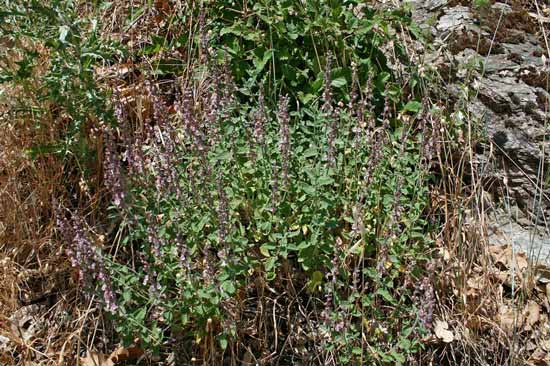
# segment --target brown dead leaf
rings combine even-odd
[[[484,280],[482,276],[477,276],[475,277],[471,277],[467,279],[467,284],[470,289],[480,290],[484,288],[485,287]]]
[[[446,343],[450,343],[454,340],[454,336],[453,331],[449,330],[449,326],[447,322],[445,321],[438,320],[435,324],[434,331],[435,335],[444,342]]]
[[[529,365],[550,365],[550,355],[546,352],[543,350],[539,348],[535,349],[529,358]]]
[[[540,318],[540,305],[536,303],[537,302],[530,300],[532,301],[529,301],[524,310],[525,325],[524,329],[529,331],[533,329],[532,326],[539,322]]]
[[[525,253],[516,251],[514,256],[512,255],[513,253],[512,247],[510,246],[493,245],[488,248],[491,255],[495,263],[499,263],[509,270],[515,267],[515,269],[521,272],[525,270],[528,266],[528,261],[527,257]]]
[[[546,284],[550,283],[550,268],[546,265],[542,264],[538,264],[535,268],[534,270],[536,279],[539,283]]]
[[[110,357],[108,357],[102,353],[99,353],[91,351],[87,353],[86,357],[80,358],[80,364],[83,366],[114,366],[114,362],[112,361]]]
[[[120,347],[112,352],[109,358],[114,364],[130,361],[136,360],[144,354],[144,350],[134,346],[126,347]]]
[[[466,321],[465,319],[465,325],[466,327],[465,331],[473,330],[477,330],[481,329],[483,325],[483,321],[482,317],[475,315],[471,315]]]
[[[505,331],[510,332],[517,328],[521,327],[523,323],[523,318],[522,314],[516,314],[517,312],[512,307],[505,305],[501,305],[499,309],[498,318],[500,325]]]
[[[510,276],[509,277],[509,273],[500,270],[496,268],[494,268],[490,273],[492,279],[499,283],[507,283]]]

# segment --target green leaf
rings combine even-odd
[[[221,287],[222,289],[230,295],[232,295],[234,294],[236,290],[234,282],[230,280],[222,282]]]
[[[308,93],[304,94],[303,92],[299,92],[299,96],[300,100],[302,103],[307,105],[308,103],[316,97],[314,94]]]
[[[221,349],[223,350],[227,349],[228,345],[228,341],[226,337],[224,336],[220,336],[219,340]]]
[[[340,88],[346,85],[347,85],[347,81],[345,77],[339,77],[332,80],[331,85],[332,86],[336,88]]]
[[[405,358],[403,354],[397,352],[396,350],[392,349],[390,352],[390,354],[397,363],[397,365],[400,365],[404,363],[405,362]]]
[[[260,253],[266,257],[271,257],[271,255],[269,251],[268,245],[267,244],[263,244],[265,245],[260,246]]]
[[[309,195],[312,196],[316,194],[316,190],[310,185],[306,184],[302,184],[302,186],[301,187],[304,192]]]
[[[311,275],[308,287],[310,291],[315,291],[319,285],[321,285],[323,279],[323,275],[320,271],[316,271],[311,274]]]
[[[123,299],[127,302],[131,300],[132,294],[131,296],[131,291],[129,290],[125,290],[127,291],[124,291],[122,295]]]
[[[201,232],[206,224],[209,220],[209,217],[206,215],[204,215],[201,219],[198,224],[196,224],[192,227],[193,231],[193,232],[197,233]]]
[[[319,154],[319,152],[317,148],[308,148],[302,155],[303,157],[308,158],[313,157],[317,157]]]
[[[272,57],[274,53],[275,52],[271,49],[265,51],[262,58],[260,59],[258,58],[254,58],[253,61],[255,68],[255,74],[259,74],[263,69],[268,62]]]
[[[403,107],[402,112],[410,112],[417,113],[422,109],[422,105],[420,102],[416,101],[410,101]]]
[[[328,176],[320,176],[317,182],[318,185],[323,186],[327,185],[331,185],[334,183],[334,179]]]
[[[381,296],[387,301],[390,303],[394,303],[396,301],[386,289],[380,288],[376,293]]]

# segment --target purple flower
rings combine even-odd
[[[327,115],[331,115],[332,109],[332,96],[333,98],[332,87],[331,73],[332,67],[332,53],[329,52],[327,55],[325,72],[324,73],[324,86],[323,97],[324,103],[322,107],[322,111]]]
[[[385,130],[389,130],[390,124],[390,101],[388,96],[386,95],[385,99],[384,100],[384,109],[382,114],[382,118],[383,126]]]
[[[200,59],[202,65],[208,62],[209,56],[208,44],[209,42],[209,36],[207,32],[205,24],[206,12],[201,2],[198,21],[199,25],[199,30],[200,52],[201,50]]]
[[[180,101],[176,101],[175,108],[177,116],[183,125],[184,131],[191,144],[191,149],[196,153],[199,158],[205,158],[209,148],[205,145],[206,138],[194,113],[194,108],[193,91],[189,88],[184,91]]]
[[[267,117],[266,116],[265,103],[263,91],[263,88],[260,88],[259,95],[259,103],[258,108],[254,114],[254,131],[253,135],[257,145],[260,146],[264,143],[264,136],[265,130],[264,132]]]
[[[221,79],[223,80],[223,94],[221,102],[221,107],[222,112],[221,117],[225,120],[229,115],[229,113],[234,106],[236,101],[236,97],[237,87],[234,81],[232,73],[230,66],[229,60],[225,59],[223,67],[223,75]],[[225,53],[225,57],[227,58],[227,53]]]
[[[189,272],[190,270],[191,272],[191,260],[189,257],[189,251],[180,233],[179,232],[176,236],[175,241],[176,248],[179,256],[179,259],[181,267]]]
[[[159,236],[158,227],[156,220],[150,213],[146,213],[145,218],[146,216],[147,228],[147,238],[151,247],[152,252],[156,259],[160,259],[162,256],[162,250],[161,250],[165,243],[163,239]]]
[[[151,143],[152,152],[149,166],[155,178],[155,185],[159,194],[164,192],[175,193],[179,198],[181,194],[178,182],[177,158],[176,145],[176,130],[169,116],[166,104],[158,94],[157,90],[151,83],[147,82],[146,88],[152,100],[153,111],[153,115],[155,122],[155,126],[150,127],[148,133],[148,138]]]
[[[105,132],[105,146],[104,169],[104,181],[112,196],[113,202],[116,206],[120,207],[124,201],[125,193],[123,186],[122,170],[119,157],[118,155],[114,132],[111,128],[107,128]]]
[[[279,145],[281,160],[281,175],[284,187],[286,187],[289,182],[289,170],[290,148],[290,132],[289,121],[290,121],[288,109],[288,96],[281,96],[279,101],[278,112],[279,121],[280,125],[279,134]]]
[[[224,247],[228,231],[228,227],[229,215],[227,198],[224,190],[223,183],[223,178],[220,172],[218,176],[217,183],[218,207],[218,221],[219,225],[218,234],[218,241],[219,245],[223,248]]]
[[[402,193],[401,194],[401,190],[403,183],[403,176],[400,174],[397,180],[394,196],[393,208],[392,219],[392,224],[396,226],[399,222],[401,218],[402,212],[402,207],[400,202]]]
[[[373,178],[375,170],[379,164],[380,160],[382,159],[383,151],[384,138],[383,137],[384,132],[378,130],[378,133],[374,132],[374,141],[370,147],[370,155],[367,164],[364,168],[364,173],[363,180],[365,185],[369,185]]]
[[[367,82],[367,84],[365,88],[364,97],[362,101],[362,114],[367,114],[366,129],[367,127],[366,144],[369,147],[372,143],[374,130],[375,128],[375,123],[374,106],[372,102],[373,98],[372,77],[369,75]]]
[[[436,302],[434,289],[430,281],[429,277],[424,277],[419,283],[415,289],[413,297],[419,308],[418,313],[418,317],[423,326],[430,331],[433,327],[433,315],[435,307],[435,302]]]
[[[277,208],[278,202],[278,191],[279,187],[278,180],[278,167],[275,165],[273,165],[272,172],[271,193],[271,199],[270,197],[271,205],[270,212],[275,213]]]
[[[353,62],[352,65],[352,87],[350,95],[350,100],[348,104],[348,109],[353,117],[357,117],[356,112],[357,114],[356,104],[358,97],[358,87],[359,83],[357,66],[355,62]]]
[[[149,262],[146,256],[142,252],[139,258],[141,263],[143,267],[143,271],[145,274],[142,284],[145,286],[149,285],[149,292],[151,296],[157,297],[157,298],[161,296],[160,291],[161,293],[161,286],[158,280],[158,275],[152,267]]]
[[[63,213],[61,208],[57,206],[56,213],[57,228],[65,240],[67,245],[66,253],[70,260],[73,267],[78,269],[79,277],[85,286],[89,288],[94,288],[98,282],[101,284],[101,289],[105,306],[108,311],[113,312],[117,310],[116,297],[113,290],[110,277],[105,266],[103,257],[90,238],[83,219],[76,214],[72,214],[71,219],[67,219]]]

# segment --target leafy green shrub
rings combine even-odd
[[[94,67],[112,61],[115,55],[121,55],[116,45],[99,37],[97,19],[92,14],[88,17],[83,17],[77,2],[69,1],[17,1],[3,0],[0,15],[0,38],[14,46],[0,56],[1,73],[0,82],[22,86],[32,97],[35,105],[31,106],[26,105],[21,108],[33,116],[33,128],[51,130],[59,136],[57,143],[37,146],[30,152],[34,155],[45,153],[55,153],[65,157],[74,156],[78,164],[85,168],[88,162],[97,156],[86,139],[90,128],[99,121],[108,122],[113,120],[112,113],[108,107],[106,95],[99,87],[95,79]]]
[[[360,6],[357,2],[331,2],[249,1],[231,6],[219,0],[201,10],[197,38],[200,62],[186,70],[187,77],[169,94],[149,81],[143,94],[145,115],[142,129],[133,128],[133,111],[120,96],[113,95],[118,125],[105,128],[104,179],[112,197],[111,218],[119,227],[110,250],[99,250],[85,232],[77,213],[68,218],[59,213],[59,228],[66,236],[71,257],[88,259],[76,262],[90,286],[100,280],[103,301],[117,323],[117,331],[129,342],[138,337],[145,346],[188,344],[192,355],[210,365],[244,350],[239,344],[255,336],[244,332],[251,302],[263,309],[267,296],[260,290],[267,288],[289,307],[308,313],[301,318],[308,330],[306,337],[292,330],[298,326],[273,306],[274,334],[267,336],[275,345],[250,346],[248,352],[279,354],[282,360],[322,364],[408,364],[419,349],[423,327],[430,327],[433,293],[422,279],[429,228],[425,218],[428,202],[427,169],[439,138],[437,121],[430,124],[418,100],[407,100],[418,85],[415,68],[410,66],[390,24],[408,21],[399,12],[387,13]],[[302,354],[275,340],[282,331],[290,342],[300,343],[308,351]],[[390,66],[383,49],[391,40],[397,55]],[[400,86],[397,73],[408,72],[407,84]]]
[[[260,86],[265,89],[267,96],[276,99],[279,94],[292,96],[305,106],[318,97],[322,91],[326,59],[328,54],[333,55],[335,64],[332,70],[332,84],[337,96],[346,102],[349,97],[352,74],[352,64],[356,65],[361,85],[365,84],[369,76],[374,78],[377,105],[382,108],[379,92],[387,92],[397,102],[402,90],[411,91],[419,85],[420,79],[415,65],[409,61],[409,56],[396,34],[401,27],[414,28],[409,17],[400,9],[389,11],[376,10],[360,1],[314,1],[300,2],[284,0],[239,2],[215,1],[209,8],[212,19],[213,34],[217,35],[213,41],[228,54],[219,58],[229,58],[237,84],[241,86],[240,92],[247,96],[254,95]],[[400,75],[393,75],[387,58],[389,53],[396,56],[395,62],[407,69],[409,77],[405,84],[391,85]]]

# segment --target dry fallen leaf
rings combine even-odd
[[[525,330],[533,330],[532,326],[539,322],[540,318],[540,306],[536,302],[531,300],[532,301],[529,301],[524,310],[525,324]]]
[[[80,358],[80,364],[83,366],[114,366],[114,362],[112,361],[110,357],[108,357],[102,353],[99,353],[91,351],[85,356],[87,357]]]
[[[447,343],[451,343],[454,339],[454,335],[452,331],[448,329],[449,327],[448,323],[446,321],[442,321],[438,320],[435,324],[434,332],[436,336],[444,342]]]
[[[529,365],[550,365],[550,355],[546,352],[542,350],[539,348],[535,349],[529,358]]]
[[[109,359],[114,363],[120,363],[128,361],[136,360],[137,359],[144,354],[144,351],[137,347],[132,346],[128,347],[120,347],[111,353]]]
[[[513,251],[511,246],[494,245],[488,248],[495,263],[499,263],[508,269],[511,269],[515,267],[515,269],[521,272],[528,267],[528,260],[526,254],[523,252],[516,251],[513,257]]]
[[[472,289],[479,290],[483,289],[485,286],[484,280],[483,276],[477,276],[475,277],[471,277],[467,279],[467,283],[468,287]]]
[[[522,314],[518,313],[515,309],[509,306],[505,305],[501,305],[499,309],[498,318],[500,325],[505,331],[510,332],[514,331],[514,329],[519,328],[523,325],[524,320]]]

